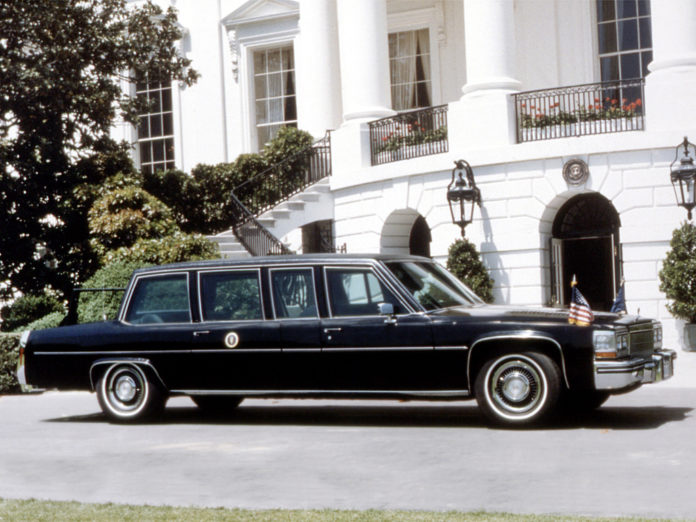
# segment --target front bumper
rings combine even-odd
[[[626,360],[617,361],[613,360],[599,360],[594,362],[594,377],[595,389],[619,391],[636,387],[642,384],[658,382],[672,377],[674,369],[674,360],[677,356],[675,351],[666,349],[655,352],[651,358],[634,357]]]

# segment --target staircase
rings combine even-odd
[[[301,237],[286,245],[278,239],[287,236],[289,232],[314,221],[333,219],[333,197],[330,192],[328,177],[331,173],[330,139],[328,135],[324,138],[240,185],[232,191],[232,201],[236,222],[230,230],[208,237],[219,244],[221,258],[234,258],[273,254],[288,254],[301,246]],[[275,195],[269,198],[268,194]]]
[[[324,178],[287,200],[255,217],[255,221],[276,238],[283,238],[290,232],[302,226],[315,221],[333,219],[333,197],[330,192],[328,178]],[[235,258],[252,257],[249,252],[232,229],[208,238],[218,243],[220,253],[222,258]],[[297,241],[283,243],[289,253],[301,246]],[[262,251],[260,255],[267,253]]]

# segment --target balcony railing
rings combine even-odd
[[[371,152],[371,164],[376,165],[440,153],[448,152],[447,115],[447,105],[433,107],[400,113],[394,116],[374,121],[369,123]]]
[[[567,137],[644,130],[644,79],[630,80],[598,83],[523,92],[513,95],[516,109],[517,136],[518,143]]]

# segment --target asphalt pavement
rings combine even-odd
[[[163,418],[156,423],[137,425],[109,424],[100,412],[94,394],[72,392],[0,397],[0,498],[29,498],[138,504],[254,508],[302,508],[446,510],[481,510],[523,513],[554,513],[605,516],[631,515],[690,518],[696,513],[696,386],[671,386],[667,381],[610,399],[603,408],[585,418],[566,418],[542,429],[509,430],[490,427],[473,402],[434,403],[414,402],[300,400],[247,400],[232,414],[222,418],[202,415],[188,398],[171,398]]]

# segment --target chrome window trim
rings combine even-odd
[[[556,340],[551,337],[529,331],[530,332],[523,332],[504,334],[497,334],[484,337],[478,339],[472,344],[467,357],[467,381],[470,388],[474,387],[471,381],[471,358],[475,347],[479,344],[485,342],[507,339],[514,340],[537,340],[548,341],[558,349],[561,359],[561,370],[563,374],[563,379],[567,387],[570,387],[567,375],[565,357],[561,346]]]
[[[380,276],[379,272],[376,268],[376,265],[368,264],[361,264],[349,265],[339,264],[333,265],[326,263],[323,267],[323,280],[328,312],[328,318],[333,319],[365,318],[372,317],[383,317],[379,313],[364,315],[334,315],[331,300],[329,289],[327,273],[330,270],[366,270],[372,272],[379,282],[383,283],[409,313],[396,314],[397,317],[411,315],[417,312],[413,307],[403,301],[398,290],[395,289],[391,282]]]
[[[294,320],[305,321],[315,321],[320,319],[315,278],[315,264],[309,264],[307,265],[280,265],[280,267],[268,268],[268,285],[271,301],[273,313],[273,319],[280,321]],[[273,273],[280,270],[287,271],[305,271],[309,270],[311,275],[312,289],[312,293],[314,300],[314,305],[316,312],[315,316],[311,317],[277,317],[275,298],[274,296]]]
[[[261,271],[261,267],[254,267],[250,268],[242,267],[231,267],[229,268],[220,267],[214,268],[197,270],[197,296],[199,316],[201,324],[224,323],[236,323],[264,321],[266,316],[266,312],[264,304]],[[261,307],[261,318],[257,319],[225,320],[205,320],[202,305],[202,293],[201,276],[210,273],[219,273],[221,272],[256,272],[258,284],[258,295]]]
[[[127,294],[124,299],[124,305],[120,311],[118,321],[133,327],[150,327],[154,324],[167,325],[189,325],[193,323],[193,318],[190,293],[190,274],[191,270],[183,269],[171,269],[167,270],[155,271],[135,275],[128,289]],[[186,281],[189,321],[181,322],[154,323],[142,324],[135,324],[125,320],[126,316],[131,304],[132,297],[135,289],[141,280],[171,275],[182,274],[186,276]]]

